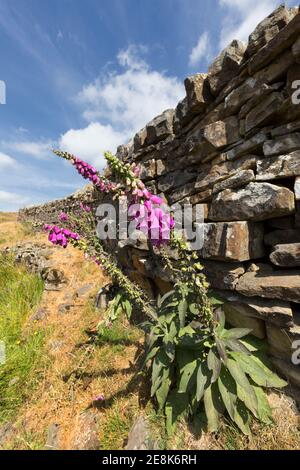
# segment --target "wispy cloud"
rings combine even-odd
[[[11,192],[0,190],[0,210],[8,210],[12,211],[16,210],[22,206],[27,205],[30,201],[31,200],[27,197],[14,192]]]
[[[220,37],[220,47],[223,48],[227,46],[233,39],[238,39],[247,42],[248,38],[259,22],[263,20],[267,16],[280,4],[283,3],[281,1],[267,0],[219,0],[220,7],[223,7],[224,15],[222,21]]]
[[[13,168],[17,168],[18,166],[18,165],[17,161],[10,156],[4,153],[0,152],[0,169]]]
[[[100,153],[107,149],[115,151],[117,146],[128,141],[135,133],[154,117],[170,107],[174,107],[184,94],[183,86],[178,79],[152,69],[142,56],[148,51],[144,46],[131,45],[125,50],[120,51],[117,56],[118,65],[125,69],[120,72],[115,71],[101,76],[83,88],[78,96],[77,101],[82,108],[84,118],[90,123],[87,127],[79,129],[71,129],[61,136],[60,147],[83,156],[98,165],[104,163]]]
[[[1,144],[2,147],[34,158],[42,160],[48,158],[50,154],[52,149],[55,145],[53,141],[48,140],[46,141],[2,141]]]
[[[127,141],[130,136],[126,131],[122,132],[118,132],[109,124],[104,125],[98,122],[92,122],[87,127],[80,129],[71,129],[61,136],[59,147],[66,151],[73,153],[88,161],[96,164],[100,167],[103,167],[105,162],[103,155],[104,151],[108,150],[115,151],[118,145]]]
[[[189,64],[190,66],[194,66],[198,65],[203,58],[208,62],[210,60],[211,56],[211,50],[209,34],[206,30],[205,32],[201,34],[198,41],[196,45],[192,50],[189,56]]]

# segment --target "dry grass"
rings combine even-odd
[[[97,266],[83,259],[82,254],[71,248],[66,251],[55,247],[52,258],[53,264],[64,271],[68,281],[63,290],[58,292],[45,292],[40,307],[47,310],[48,314],[39,327],[47,331],[45,351],[48,365],[41,373],[41,379],[35,391],[22,408],[15,423],[15,433],[6,448],[13,449],[40,449],[45,445],[47,430],[52,422],[60,425],[59,441],[62,449],[72,449],[74,427],[80,413],[90,407],[96,408],[99,419],[99,435],[102,449],[122,449],[131,426],[136,416],[141,413],[147,414],[154,434],[158,439],[162,448],[199,450],[210,449],[214,450],[227,449],[300,449],[299,415],[292,401],[283,394],[270,393],[270,401],[274,410],[275,425],[269,426],[253,425],[253,435],[251,439],[244,437],[227,423],[223,424],[222,432],[213,436],[184,424],[180,424],[174,438],[167,440],[164,433],[163,417],[156,415],[151,404],[147,399],[148,388],[146,383],[134,380],[136,369],[134,364],[142,349],[142,334],[138,329],[123,320],[110,329],[104,329],[101,341],[96,334],[96,326],[104,314],[93,309],[93,301],[95,293],[107,280]],[[3,226],[7,228],[5,234],[11,244],[19,236],[24,236],[23,228],[13,220],[0,222],[0,240],[3,235]],[[85,284],[91,284],[91,289],[84,298],[76,298],[76,291]],[[71,308],[63,314],[59,314],[59,306],[67,302],[73,304]],[[102,405],[92,400],[103,393],[106,399]],[[32,241],[46,241],[43,235],[31,236]]]
[[[218,434],[210,435],[198,429],[194,426],[188,426],[182,423],[179,427],[175,437],[168,442],[168,447],[175,449],[204,450],[300,450],[300,425],[299,414],[293,400],[281,393],[271,392],[269,395],[269,402],[273,409],[274,424],[269,426],[253,422],[252,427],[252,436],[248,437],[243,435],[235,428],[231,424],[223,422],[221,430]]]
[[[7,246],[11,246],[20,243],[29,242],[33,238],[37,241],[45,240],[43,234],[34,234],[30,224],[22,224],[17,222],[18,214],[14,213],[4,213],[0,212],[0,250]]]

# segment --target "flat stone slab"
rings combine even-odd
[[[263,239],[264,233],[263,225],[259,223],[242,222],[221,223],[209,223],[199,224],[203,231],[204,241],[203,247],[200,251],[200,256],[205,259],[213,259],[221,261],[245,261],[262,257],[264,253]]]
[[[282,178],[296,176],[300,174],[300,149],[289,154],[279,156],[275,157],[271,157],[263,159],[257,161],[257,170],[256,181],[265,181]]]
[[[263,320],[268,323],[276,325],[278,327],[288,328],[293,326],[293,312],[290,303],[282,300],[269,299],[257,297],[247,297],[236,292],[230,292],[224,291],[219,294],[226,299],[227,303],[235,307],[240,313],[242,315],[249,317],[257,318]]]
[[[244,266],[240,263],[232,263],[204,260],[200,263],[204,266],[204,273],[211,287],[215,289],[228,290],[234,290],[237,283],[239,279],[245,272]]]
[[[214,195],[215,194],[226,189],[235,189],[240,187],[245,186],[250,182],[255,180],[255,176],[253,170],[243,170],[218,183],[214,185],[213,190],[212,190]]]
[[[275,139],[266,141],[263,146],[263,151],[265,156],[274,156],[289,153],[295,150],[300,149],[300,132],[288,135],[279,137]]]
[[[271,261],[274,265],[284,267],[300,267],[300,243],[296,244],[286,244],[276,245],[274,251],[271,253],[270,258]]]
[[[210,207],[209,218],[214,221],[236,221],[247,220],[260,221],[288,215],[294,212],[295,206],[294,193],[285,187],[281,187],[266,183],[257,183],[251,182],[244,189],[234,190],[227,189],[217,194],[213,199]]]
[[[236,291],[246,296],[257,296],[265,298],[276,299],[300,303],[300,270],[270,271],[260,270],[256,272],[247,272],[239,278],[236,288]]]

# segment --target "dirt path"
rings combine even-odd
[[[69,449],[86,445],[80,441],[83,427],[93,434],[87,438],[95,442],[87,444],[97,446],[97,439],[101,442],[101,428],[106,429],[105,424],[114,406],[110,410],[106,410],[106,401],[122,390],[133,374],[132,362],[139,347],[141,336],[139,331],[125,322],[120,331],[115,328],[106,333],[106,344],[97,344],[95,330],[104,314],[94,308],[95,293],[109,281],[95,264],[85,259],[82,254],[71,247],[66,250],[54,246],[49,260],[53,266],[63,271],[67,281],[60,291],[44,291],[41,304],[28,323],[28,327],[32,328],[32,318],[34,318],[34,328],[43,328],[46,332],[46,341],[44,353],[47,357],[47,367],[40,371],[37,387],[29,401],[21,408],[14,426],[13,435],[6,447],[11,448],[31,449],[44,447],[48,437],[48,445],[63,449]],[[13,215],[11,220],[0,222],[0,238],[3,246],[11,246],[17,242],[45,243],[46,239],[42,234],[33,235],[24,233]],[[120,423],[121,440],[116,444],[122,446],[122,428],[124,438],[130,424],[125,416],[132,404],[137,405],[137,397],[131,397],[119,400],[115,418],[116,423],[124,416],[124,423]],[[107,399],[103,403],[95,399],[102,395]]]
[[[124,448],[129,431],[138,414],[146,414],[152,423],[152,431],[158,439],[162,448],[179,449],[300,449],[300,434],[299,415],[292,400],[281,393],[270,393],[269,399],[274,411],[275,425],[262,427],[257,424],[253,425],[253,436],[249,439],[239,433],[228,423],[224,423],[222,433],[214,437],[202,432],[198,435],[188,424],[181,424],[175,436],[169,440],[163,435],[163,417],[155,415],[151,403],[141,397],[147,395],[144,383],[132,382],[136,370],[134,364],[142,349],[142,332],[122,319],[112,328],[104,328],[102,337],[96,334],[96,328],[105,313],[97,311],[94,306],[94,300],[97,290],[108,281],[100,269],[72,248],[65,250],[54,246],[50,258],[54,266],[64,272],[67,282],[59,292],[44,292],[41,304],[28,323],[27,328],[43,329],[46,334],[44,368],[39,371],[35,389],[30,398],[20,409],[9,439],[4,446],[9,449],[41,449],[45,448],[72,449],[83,448],[120,449]],[[46,243],[44,234],[33,235],[18,223],[15,215],[5,216],[0,215],[0,248],[26,242]]]

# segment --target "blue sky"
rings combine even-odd
[[[183,79],[188,75],[206,71],[210,61],[234,38],[246,40],[255,25],[282,2],[271,0],[0,0],[0,79],[6,83],[6,105],[0,105],[0,210],[11,210],[65,196],[82,186],[82,181],[65,162],[52,155],[51,148],[60,148],[75,153],[101,168],[103,164],[103,150],[115,151],[119,143],[125,143],[154,116],[177,103],[184,95]]]

